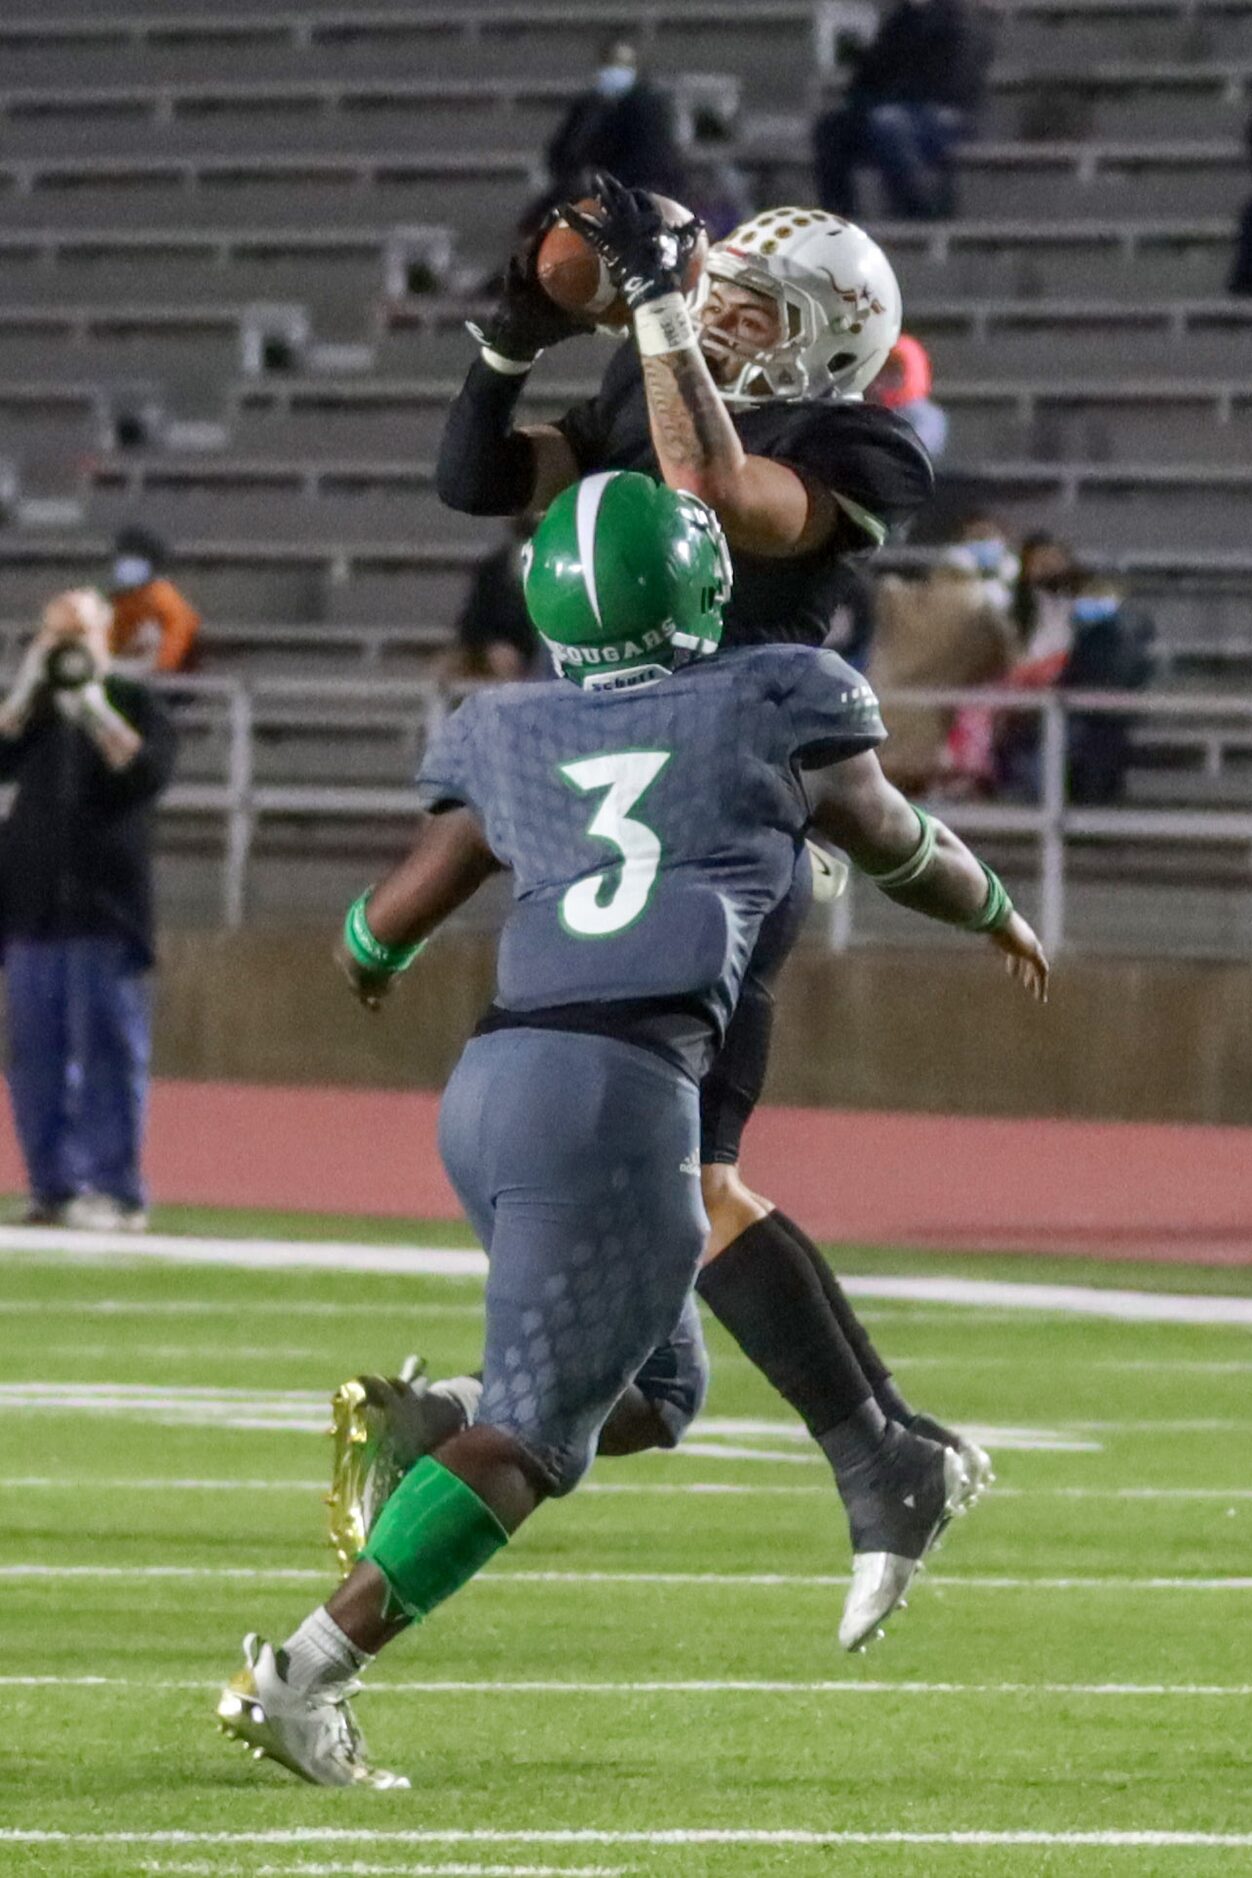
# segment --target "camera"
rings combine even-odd
[[[53,690],[74,689],[87,685],[96,674],[96,661],[88,647],[80,641],[67,641],[53,647],[48,654],[44,669],[47,683]]]

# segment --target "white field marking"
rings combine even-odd
[[[454,1278],[485,1278],[488,1263],[482,1251],[423,1245],[371,1245],[324,1241],[284,1241],[163,1234],[136,1235],[58,1231],[36,1228],[0,1227],[0,1252],[33,1253],[45,1263],[63,1264],[66,1257],[133,1263],[156,1261],[267,1270],[298,1269]],[[1065,1284],[1038,1284],[949,1277],[873,1276],[843,1276],[844,1290],[856,1298],[1100,1317],[1124,1321],[1252,1326],[1252,1297],[1138,1291]]]
[[[677,1845],[825,1847],[847,1845],[917,1845],[1174,1848],[1209,1847],[1232,1850],[1252,1847],[1252,1833],[1132,1830],[1069,1831],[1053,1832],[1032,1830],[927,1832],[894,1830],[866,1832],[801,1829],[669,1829],[649,1830],[456,1828],[452,1829],[397,1829],[338,1827],[308,1827],[221,1831],[165,1830],[76,1832],[60,1829],[0,1828],[0,1844],[48,1845],[298,1846],[324,1844],[414,1845],[673,1846]]]
[[[0,1227],[0,1252],[41,1254],[43,1262],[60,1264],[67,1258],[140,1264],[154,1262],[260,1270],[309,1269],[343,1273],[477,1279],[486,1277],[487,1259],[481,1250],[424,1245],[370,1245],[348,1242],[217,1238],[186,1235],[105,1233]]]
[[[338,1318],[356,1314],[378,1322],[384,1311],[378,1301],[336,1303],[325,1300],[294,1299],[289,1302],[275,1300],[214,1302],[207,1300],[91,1300],[56,1297],[46,1300],[27,1299],[0,1300],[0,1315],[29,1315],[42,1317],[58,1314],[171,1317],[186,1316],[228,1317],[237,1322],[242,1310],[248,1317],[271,1315],[284,1317],[303,1316]],[[409,1309],[415,1323],[423,1323],[428,1318],[482,1318],[483,1310],[481,1299],[472,1303],[415,1301]]]
[[[695,1439],[681,1442],[677,1448],[668,1451],[672,1458],[730,1460],[805,1466],[827,1465],[821,1454],[741,1446]]]
[[[473,1583],[498,1588],[529,1588],[540,1585],[589,1586],[642,1586],[790,1589],[842,1588],[849,1582],[846,1574],[570,1571],[494,1569],[480,1574]],[[330,1569],[271,1566],[267,1564],[243,1566],[156,1564],[109,1565],[14,1562],[0,1565],[0,1580],[64,1581],[69,1579],[130,1581],[151,1579],[326,1583]],[[926,1582],[937,1587],[974,1590],[1025,1590],[1032,1591],[1109,1590],[1121,1592],[1194,1591],[1252,1591],[1252,1577],[1214,1577],[1020,1576],[927,1574]]]
[[[1252,1685],[1087,1683],[965,1683],[916,1681],[720,1679],[589,1681],[512,1680],[369,1681],[370,1694],[433,1696],[489,1695],[493,1697],[550,1695],[605,1696],[640,1695],[752,1695],[819,1696],[869,1695],[934,1696],[1024,1696],[1089,1697],[1101,1699],[1160,1698],[1246,1699],[1252,1696]],[[152,1679],[101,1676],[36,1676],[0,1675],[0,1689],[114,1690],[202,1694],[221,1687],[220,1680]]]
[[[757,1458],[763,1450],[752,1447],[729,1449],[719,1444],[729,1437],[778,1441],[783,1440],[808,1451],[801,1458],[818,1465],[826,1465],[823,1456],[812,1452],[810,1437],[799,1422],[771,1419],[707,1416],[696,1422],[697,1440],[683,1442],[673,1452],[675,1456],[733,1454],[737,1458]],[[1098,1452],[1101,1444],[1075,1436],[1067,1425],[1059,1430],[971,1423],[963,1425],[964,1432],[982,1445],[1001,1450],[1072,1452]],[[783,1458],[781,1454],[772,1454],[770,1458]]]
[[[107,1478],[88,1476],[65,1477],[41,1476],[19,1477],[0,1477],[0,1492],[58,1491],[159,1492],[241,1492],[264,1493],[276,1492],[325,1493],[328,1479],[302,1479],[119,1477]]]
[[[853,1297],[887,1299],[1075,1314],[1125,1321],[1233,1325],[1252,1327],[1252,1297],[1162,1293],[1072,1285],[1020,1283],[945,1277],[872,1277],[841,1277],[844,1289]]]
[[[1092,1420],[1072,1423],[1072,1427],[1093,1433],[1132,1434],[1198,1434],[1252,1431],[1252,1418],[1213,1417],[1208,1418],[1148,1419],[1133,1418]]]
[[[243,1386],[142,1383],[28,1381],[0,1385],[0,1410],[127,1417],[171,1425],[215,1425],[235,1429],[325,1433],[329,1413],[327,1396],[309,1390],[266,1390]],[[800,1423],[778,1420],[710,1416],[698,1422],[698,1437],[670,1450],[672,1458],[736,1460],[826,1467]],[[970,1424],[966,1432],[991,1449],[1060,1452],[1098,1452],[1099,1441],[1055,1430]],[[787,1443],[788,1447],[750,1445],[766,1441]]]
[[[305,1366],[326,1361],[325,1349],[306,1346],[297,1348],[287,1344],[248,1345],[232,1342],[228,1345],[231,1363],[245,1361],[276,1364],[297,1361]],[[118,1343],[75,1343],[40,1344],[40,1360],[66,1357],[88,1361],[116,1360],[118,1353]],[[203,1344],[167,1344],[149,1343],[127,1353],[133,1357],[141,1354],[144,1361],[202,1362],[206,1353]]]
[[[1166,1373],[1209,1375],[1252,1375],[1252,1361],[1227,1361],[1163,1357],[1157,1360],[1139,1359],[1101,1359],[1083,1363],[1084,1371],[1159,1374]],[[1000,1355],[968,1355],[963,1352],[946,1355],[902,1356],[893,1351],[891,1360],[893,1369],[1005,1369],[1019,1371],[1025,1366],[1022,1356]],[[725,1357],[718,1356],[718,1367],[724,1363]]]
[[[254,1868],[254,1878],[623,1878],[626,1868],[619,1866],[486,1864],[460,1862],[432,1864],[375,1864],[359,1861],[329,1864],[308,1862],[260,1865]],[[137,1868],[144,1873],[178,1875],[182,1878],[220,1878],[224,1868],[221,1864],[202,1861],[182,1862],[145,1861]]]
[[[115,1492],[259,1492],[325,1493],[326,1479],[275,1478],[221,1478],[58,1476],[0,1476],[0,1492],[74,1491],[100,1490]],[[1211,1501],[1219,1504],[1252,1500],[1252,1487],[1112,1487],[1050,1486],[1026,1487],[996,1484],[994,1499],[1047,1498],[1100,1502]],[[699,1482],[598,1482],[589,1479],[579,1487],[580,1496],[654,1496],[809,1497],[831,1500],[833,1487],[815,1483]]]

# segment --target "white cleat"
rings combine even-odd
[[[943,1450],[943,1505],[916,1558],[885,1551],[867,1551],[854,1554],[851,1580],[838,1631],[840,1647],[849,1652],[863,1651],[868,1643],[885,1635],[881,1627],[892,1613],[905,1607],[910,1585],[942,1529],[952,1517],[968,1487],[968,1477],[962,1459],[954,1450]]]
[[[281,1676],[272,1646],[251,1633],[244,1640],[244,1667],[226,1684],[216,1708],[220,1731],[246,1746],[254,1759],[270,1758],[309,1783],[326,1787],[368,1787],[381,1790],[409,1788],[408,1778],[370,1767],[366,1759],[364,1743],[347,1698],[357,1690],[353,1683],[333,1693],[299,1694]]]
[[[996,1480],[992,1458],[988,1452],[970,1438],[958,1433],[958,1452],[968,1477],[968,1488],[957,1509],[959,1511],[973,1506]]]

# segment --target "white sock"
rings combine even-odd
[[[324,1607],[319,1607],[299,1626],[278,1652],[280,1669],[289,1687],[301,1694],[319,1693],[352,1680],[373,1661],[373,1656],[354,1645]]]
[[[431,1384],[429,1392],[453,1403],[461,1410],[466,1428],[474,1422],[481,1401],[482,1391],[482,1380],[471,1375],[445,1379]]]

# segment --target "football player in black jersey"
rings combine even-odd
[[[717,512],[731,547],[735,587],[724,617],[724,646],[783,641],[820,645],[826,635],[840,558],[875,548],[930,497],[934,478],[924,447],[903,419],[861,399],[901,331],[900,291],[884,253],[862,230],[820,209],[780,208],[759,215],[711,249],[694,312],[680,288],[698,225],[669,228],[647,196],[598,178],[599,218],[562,211],[597,249],[630,310],[631,338],[611,359],[599,392],[555,423],[514,427],[513,415],[538,353],[587,329],[548,300],[534,277],[537,236],[509,262],[502,299],[476,337],[481,349],[450,412],[436,469],[439,494],[454,509],[484,515],[543,509],[562,489],[595,470],[638,469],[696,495]],[[911,1410],[820,1252],[803,1230],[741,1181],[739,1143],[763,1086],[772,1021],[772,982],[799,934],[811,895],[810,871],[802,865],[792,895],[764,927],[726,1043],[701,1092],[703,1187],[711,1228],[699,1295],[801,1418],[835,1469],[868,1479],[890,1422],[960,1451],[974,1498],[990,1478],[990,1459],[970,1441]],[[661,1441],[647,1398],[628,1394],[605,1430],[604,1448],[619,1453]],[[873,1607],[872,1565],[853,1532],[862,1603]],[[912,1541],[907,1510],[884,1506],[901,1553]],[[452,1413],[468,1407],[466,1383],[453,1383]]]

